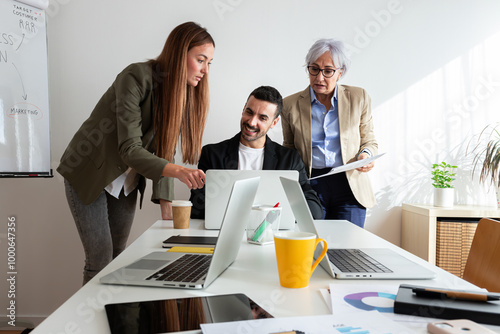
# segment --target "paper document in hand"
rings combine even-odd
[[[354,162],[350,163],[340,166],[332,168],[328,173],[318,176],[310,178],[310,180],[323,177],[334,174],[347,171],[365,166],[366,165],[377,159],[385,154],[386,153],[384,153],[364,159],[358,160]]]

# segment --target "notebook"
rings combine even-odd
[[[202,236],[180,235],[171,236],[162,242],[162,248],[168,248],[180,246],[187,247],[205,247],[212,248],[216,245],[217,237],[215,236]]]
[[[348,270],[341,268],[342,264],[338,260],[337,261],[331,253],[340,250],[332,247],[328,251],[328,256],[324,257],[320,264],[332,277],[339,279],[433,279],[436,275],[434,272],[426,268],[387,248],[367,248],[347,250],[347,252],[355,255],[364,254],[375,263],[371,265],[374,266],[368,272],[359,270]],[[299,230],[302,231],[313,233],[319,236],[315,227],[312,215],[309,210],[303,194],[300,185],[297,181],[288,179],[282,177],[280,180],[287,196],[296,219]],[[352,267],[359,268],[359,263],[351,263]],[[315,256],[318,256],[322,252],[318,247]],[[343,261],[349,262],[347,258],[343,255]]]
[[[205,211],[205,229],[219,229],[222,220],[223,210],[227,203],[231,187],[235,180],[237,180],[254,177],[260,177],[260,182],[253,205],[268,205],[273,206],[279,202],[282,208],[279,229],[295,229],[295,219],[292,210],[279,180],[279,177],[284,177],[295,180],[299,180],[299,172],[295,170],[214,170],[206,170]]]
[[[412,289],[419,288],[423,289],[432,287],[417,286],[405,284],[401,284],[398,291],[394,304],[394,313],[399,314],[446,319],[467,319],[482,323],[496,325],[500,325],[500,300],[484,302],[476,301],[468,301],[444,297],[431,298],[417,296]],[[472,293],[482,293],[481,289],[476,291],[465,291]],[[457,331],[457,333],[465,333],[467,329]]]
[[[224,212],[222,224],[213,254],[201,254],[162,252],[153,252],[128,265],[102,277],[99,282],[106,284],[133,285],[177,288],[200,289],[207,287],[226,269],[232,264],[236,257],[242,241],[246,226],[246,221],[243,217],[248,217],[259,183],[259,177],[235,181]],[[181,270],[186,273],[188,279],[182,279],[177,272]]]

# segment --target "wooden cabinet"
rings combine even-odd
[[[415,204],[408,204],[402,203],[402,224],[401,247],[410,252],[435,265],[436,263],[436,252],[437,222],[441,220],[471,221],[478,220],[485,217],[498,219],[500,216],[500,210],[494,207],[487,207],[463,205],[456,205],[450,208],[435,207],[431,205]]]

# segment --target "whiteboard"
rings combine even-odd
[[[14,0],[0,0],[0,176],[5,177],[30,176],[52,176],[50,165],[50,141],[47,54],[46,19],[44,10]]]

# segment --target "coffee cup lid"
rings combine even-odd
[[[191,201],[185,200],[173,200],[171,205],[174,206],[192,206],[192,205]]]

